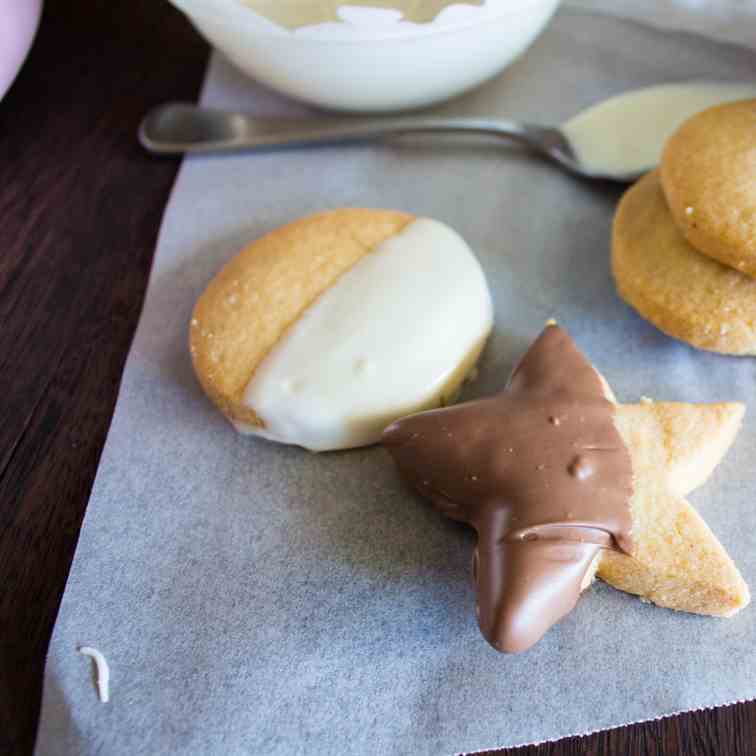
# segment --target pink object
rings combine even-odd
[[[33,41],[39,22],[42,6],[42,0],[0,0],[0,100],[4,95],[14,80],[26,57]]]

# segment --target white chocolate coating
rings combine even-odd
[[[78,650],[80,654],[90,657],[95,663],[97,675],[96,679],[98,695],[102,703],[109,703],[109,690],[110,670],[106,658],[98,649],[88,646],[81,646]]]
[[[459,234],[438,221],[419,218],[366,255],[304,312],[262,362],[246,388],[244,400],[266,424],[264,429],[237,423],[238,430],[317,451],[334,450],[366,445],[376,442],[384,428],[397,418],[438,402],[440,395],[461,364],[484,340],[492,327],[492,303],[485,277],[475,257]]]
[[[561,127],[581,163],[591,171],[601,174],[616,174],[644,172],[659,164],[665,140],[686,120],[698,112],[717,104],[756,97],[756,84],[701,82],[685,82],[650,87],[628,92],[609,99],[584,111],[571,119]]]

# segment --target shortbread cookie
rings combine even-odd
[[[734,440],[744,415],[744,405],[736,403],[702,405],[647,402],[635,405],[617,405],[615,420],[619,432],[631,454],[635,485],[631,502],[633,547],[629,555],[608,549],[601,554],[597,576],[619,589],[639,595],[660,606],[699,614],[730,617],[750,601],[748,587],[726,552],[700,516],[683,497],[706,481]]]
[[[666,205],[657,172],[652,172],[644,177],[626,192],[620,203],[614,220],[612,243],[612,270],[619,295],[644,317],[665,333],[702,349],[734,355],[756,355],[756,281],[696,251],[684,238],[676,226]]]
[[[687,240],[701,252],[751,276],[756,276],[756,98],[722,105],[708,109],[687,121],[666,143],[661,164],[661,179],[668,205],[678,226]]]
[[[584,357],[564,330],[549,324],[513,372],[505,390],[493,397],[403,418],[386,429],[383,440],[407,482],[445,515],[473,526],[479,536],[472,567],[478,593],[477,613],[482,634],[497,650],[511,652],[526,650],[573,608],[595,573],[611,584],[668,608],[728,617],[750,601],[748,588],[723,547],[683,496],[706,479],[735,438],[745,408],[740,404],[697,405],[643,402],[636,405],[618,405],[605,380]]]
[[[218,273],[197,302],[190,326],[190,348],[197,376],[209,397],[241,431],[319,451],[365,445],[377,441],[383,428],[398,416],[451,401],[466,376],[472,371],[492,326],[492,305],[485,277],[474,255],[459,235],[440,222],[386,210],[342,209],[311,216],[287,225],[250,244]]]

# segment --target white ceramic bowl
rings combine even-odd
[[[339,19],[292,29],[280,27],[256,11],[270,5],[270,0],[247,0],[256,10],[238,0],[170,0],[185,12],[199,32],[244,72],[271,87],[297,99],[329,109],[370,112],[421,107],[450,97],[473,87],[504,69],[530,45],[554,13],[559,0],[484,0],[482,4],[447,6],[450,0],[421,0],[436,15],[429,22],[415,23],[403,19],[399,11],[351,7],[338,9]],[[395,6],[417,10],[418,0],[396,0]],[[288,0],[289,8],[298,0]],[[337,3],[331,0],[331,13]]]

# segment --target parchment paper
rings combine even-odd
[[[756,46],[756,2],[752,0],[563,0],[564,4],[572,7],[634,19],[663,28],[689,31],[699,33],[722,41],[738,43],[752,48]]]
[[[728,622],[662,610],[598,583],[584,595],[576,610],[526,654],[502,656],[486,645],[476,626],[470,568],[473,537],[464,527],[445,520],[402,487],[387,454],[379,448],[318,456],[237,435],[204,398],[193,376],[185,343],[192,303],[217,268],[254,237],[308,212],[345,205],[395,207],[444,220],[462,233],[480,257],[495,297],[496,327],[477,382],[467,389],[467,398],[500,389],[516,359],[552,315],[564,324],[626,402],[645,394],[658,399],[693,401],[744,400],[752,409],[734,447],[694,501],[751,584],[756,586],[756,361],[708,355],[665,337],[618,300],[607,264],[610,224],[618,188],[575,180],[522,151],[486,141],[415,140],[392,144],[186,160],[165,215],[146,303],[130,356],[49,652],[38,754],[439,754],[535,742],[756,696],[756,609],[749,607]],[[606,17],[562,13],[523,59],[486,87],[444,107],[448,112],[499,115],[556,124],[597,99],[631,87],[693,77],[747,79],[756,71],[755,53]],[[216,55],[210,66],[203,102],[268,115],[295,115],[305,111],[243,79]],[[80,643],[99,647],[111,664],[111,703],[98,702],[89,660],[76,653]]]

